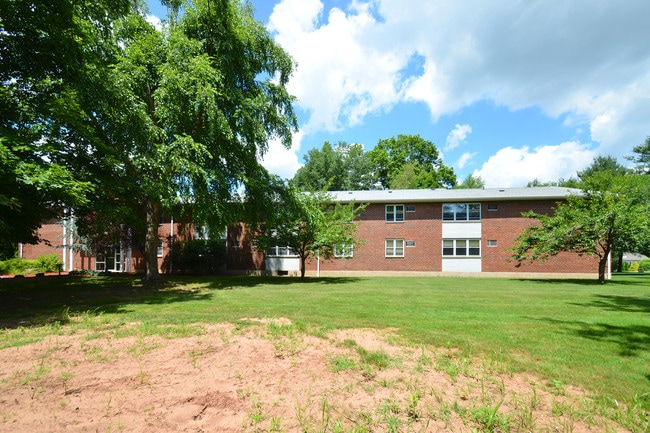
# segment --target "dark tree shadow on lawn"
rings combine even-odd
[[[637,325],[621,326],[602,323],[590,323],[579,321],[565,321],[549,318],[544,319],[532,318],[531,319],[545,322],[560,327],[564,332],[577,335],[584,338],[596,341],[614,343],[619,349],[618,355],[628,357],[635,357],[645,352],[650,351],[650,326],[646,325]]]
[[[595,295],[596,299],[591,302],[582,304],[574,303],[574,305],[598,308],[609,311],[634,312],[650,314],[650,295],[646,297],[641,297],[618,295]]]
[[[102,313],[121,314],[129,312],[128,305],[135,304],[163,304],[208,299],[213,295],[200,290],[179,286],[173,282],[164,281],[154,286],[143,286],[136,275],[126,276],[98,277],[57,276],[41,278],[29,278],[13,280],[3,280],[0,284],[0,329],[45,325],[56,323],[65,324],[70,315],[87,313],[96,314]]]
[[[213,295],[210,291],[267,286],[308,285],[316,290],[331,285],[355,282],[357,278],[313,278],[242,276],[164,276],[160,283],[153,285],[141,285],[139,275],[114,275],[98,277],[56,276],[37,278],[3,279],[0,283],[0,329],[43,325],[57,323],[64,324],[70,315],[89,313],[96,314],[102,313],[121,314],[129,312],[128,305],[139,304],[158,305],[192,301],[209,300]]]

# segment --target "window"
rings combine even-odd
[[[416,206],[414,205],[409,205],[405,206],[405,212],[411,212],[411,213],[416,211]]]
[[[241,248],[241,242],[236,240],[235,241],[231,241],[231,247],[234,248]]]
[[[498,243],[497,240],[487,240],[487,246],[490,247],[497,247]]]
[[[455,204],[443,204],[443,221],[477,221],[481,219],[481,207],[480,203],[457,203]]]
[[[404,205],[386,205],[386,222],[404,222]]]
[[[442,252],[443,256],[461,257],[480,256],[480,240],[476,239],[445,239],[443,242],[443,250]]]
[[[276,246],[269,248],[266,252],[267,256],[296,256],[296,255],[292,248],[287,246]]]
[[[163,248],[163,241],[161,240],[158,241],[157,252],[157,257],[163,257],[164,253]]]
[[[194,229],[194,239],[197,240],[209,240],[209,228],[206,226],[195,226]]]
[[[496,203],[488,203],[487,207],[488,211],[497,211],[498,209],[498,204]]]
[[[407,240],[406,243],[406,247],[415,247],[416,243],[415,240]]]
[[[385,244],[385,257],[404,257],[404,239],[386,239]]]
[[[343,245],[335,245],[334,248],[334,256],[336,257],[347,258],[353,257],[353,253],[354,249],[353,245],[341,244]]]

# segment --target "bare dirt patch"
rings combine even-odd
[[[242,323],[196,327],[190,336],[170,338],[164,334],[141,331],[135,323],[129,336],[122,336],[114,330],[102,332],[77,330],[50,336],[39,342],[0,350],[0,431],[15,432],[250,432],[345,431],[349,432],[428,431],[624,431],[611,422],[586,415],[590,403],[586,393],[557,384],[551,387],[530,376],[508,373],[507,366],[465,359],[452,350],[401,345],[392,331],[347,330],[316,336],[295,329],[287,319],[247,319]]]

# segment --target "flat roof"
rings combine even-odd
[[[523,200],[555,199],[560,200],[572,195],[582,195],[582,190],[573,188],[553,187],[526,187],[522,188],[498,188],[464,189],[417,189],[350,191],[329,191],[333,201],[342,203],[355,202],[359,203],[418,202],[443,202]]]

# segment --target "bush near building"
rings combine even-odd
[[[645,260],[641,260],[638,264],[638,272],[642,273],[646,273],[650,272],[650,259],[643,259]]]
[[[49,272],[56,272],[60,270],[62,265],[61,259],[55,254],[40,255],[36,260],[31,260],[19,258],[14,258],[0,262],[0,274],[5,275],[18,275],[33,274]]]

